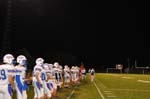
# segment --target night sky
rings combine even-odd
[[[87,65],[112,65],[118,63],[126,63],[127,58],[134,59],[138,60],[139,64],[144,65],[149,65],[150,56],[148,39],[148,35],[145,35],[146,11],[144,8],[140,9],[137,5],[141,4],[138,2],[119,1],[100,1],[100,3],[94,1],[86,0],[13,0],[12,14],[11,19],[11,44],[12,52],[23,48],[27,49],[31,56],[46,56],[65,55],[67,58],[64,59],[72,60],[66,56],[72,57],[72,59],[76,58],[80,61],[82,61]],[[4,29],[6,17],[6,11],[7,5],[6,0],[0,0],[0,15],[1,13],[0,22],[0,26],[1,37],[2,39],[2,34],[6,30]]]

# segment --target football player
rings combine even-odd
[[[95,71],[93,67],[90,71],[91,80],[93,83],[95,75]]]
[[[17,61],[18,65],[16,66],[15,67],[15,82],[16,92],[17,96],[16,94],[17,98],[18,99],[27,99],[27,95],[26,91],[28,88],[27,84],[25,84],[26,72],[26,67],[25,67],[27,59],[26,58],[24,55],[20,55],[17,57]]]
[[[36,61],[36,65],[34,66],[33,73],[33,79],[31,80],[33,80],[34,94],[34,99],[43,99],[44,97],[43,85],[41,84],[43,84],[42,79],[42,73],[43,67],[42,67],[44,63],[44,59],[42,58],[37,58]]]
[[[3,99],[12,99],[12,94],[13,96],[12,92],[12,88],[14,87],[14,82],[13,78],[14,72],[14,65],[13,67],[12,63],[14,59],[13,55],[11,54],[6,54],[5,56],[4,54],[3,61],[4,64],[0,65],[0,98]]]
[[[64,87],[69,87],[70,86],[71,78],[70,67],[69,69],[68,65],[65,65],[64,68]]]

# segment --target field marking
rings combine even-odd
[[[108,88],[101,82],[98,83],[102,85],[100,86],[103,86],[104,89]]]
[[[105,92],[105,94],[114,94],[110,92],[109,92]]]
[[[109,94],[109,95],[112,94],[114,93],[105,93],[103,93],[108,95]]]
[[[113,92],[111,91],[103,91],[107,93],[108,92]]]
[[[106,75],[119,77],[123,75],[117,74],[106,74]]]
[[[150,83],[150,81],[141,80],[137,80],[137,82],[146,83]]]
[[[95,82],[94,83],[94,84],[99,94],[102,98],[103,99],[105,99],[104,95],[102,93]]]
[[[150,90],[143,90],[139,89],[141,90],[135,89],[115,89],[111,88],[113,89],[108,89],[110,90],[114,91],[112,90],[117,91],[133,91],[142,92],[140,91],[145,92],[150,92]]]
[[[106,96],[108,97],[112,97],[110,98],[115,97],[117,96],[115,96]]]
[[[100,81],[99,80],[99,85],[105,89],[109,89]]]
[[[132,77],[128,77],[124,76],[125,77],[120,77],[123,78],[128,79],[132,79]]]
[[[76,85],[70,94],[66,99],[70,99],[73,94],[74,94],[75,90],[75,88],[78,86]]]
[[[104,95],[105,94],[108,96],[106,97],[113,98],[117,96],[113,95],[112,91],[104,91]]]

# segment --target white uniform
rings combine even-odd
[[[0,99],[13,99],[11,98],[12,96],[12,88],[9,81],[8,77],[14,75],[14,69],[12,65],[6,64],[2,64],[4,65],[0,65]]]
[[[70,83],[71,77],[70,73],[70,69],[68,68],[64,68],[64,80],[65,78],[64,82],[66,83]]]
[[[76,65],[75,70],[75,81],[78,81],[79,80],[79,76],[80,72],[79,73],[79,69]]]
[[[52,82],[53,88],[57,90],[57,82],[55,74],[57,74],[55,72],[55,68],[52,68],[51,71],[52,77],[53,79],[49,81]]]
[[[73,66],[71,69],[71,79],[74,83],[75,82],[76,76],[75,68]]]
[[[42,82],[43,90],[44,94],[47,94],[47,88],[46,81],[47,77],[45,69],[42,68],[41,75]]]
[[[82,79],[85,79],[86,77],[86,72],[85,68],[81,70],[82,75]]]
[[[53,68],[55,77],[56,79],[56,81],[57,87],[60,79],[59,71],[59,68],[55,68],[57,67]]]
[[[49,70],[47,72],[47,76],[51,78],[51,79],[48,80],[49,85],[50,84],[49,88],[51,92],[51,95],[53,93],[54,89],[57,89],[56,80],[54,72],[53,65],[51,64],[49,64]]]
[[[44,93],[43,94],[42,80],[41,75],[42,77],[42,73],[41,73],[43,68],[39,65],[37,65],[34,67],[33,74],[33,79],[34,93],[34,98],[39,98],[43,97]],[[38,77],[40,81],[39,82],[36,78],[37,73],[39,73]]]
[[[90,71],[91,79],[92,83],[94,81],[95,71],[96,70],[92,69]]]
[[[25,77],[26,73],[26,68],[22,66],[19,66],[19,65],[15,67],[15,74],[16,72],[15,79],[15,86],[17,94],[17,99],[27,99],[27,97],[25,93],[23,93],[23,91],[28,89],[28,87],[24,82]]]
[[[57,87],[58,85],[61,89],[63,83],[62,70],[62,68],[60,66],[58,69],[58,73],[59,77]]]
[[[52,97],[53,88],[52,83],[49,78],[52,78],[52,75],[50,70],[49,69],[48,67],[47,69],[45,68],[46,77],[45,90],[45,95],[46,93],[48,97]]]

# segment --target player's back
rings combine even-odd
[[[34,78],[37,74],[38,73],[39,74],[38,77],[42,82],[41,75],[42,77],[42,72],[43,68],[41,66],[37,65],[36,65],[33,70],[33,76]]]
[[[0,65],[0,85],[4,85],[9,84],[9,81],[8,76],[9,76],[10,74],[11,76],[14,71],[11,67],[11,65],[7,64],[4,64]]]
[[[94,76],[95,71],[93,68],[90,72],[92,76],[93,74]]]
[[[19,66],[19,65],[15,67],[15,71],[16,75],[19,75],[21,79],[24,79],[26,75],[26,68],[22,66]]]
[[[43,82],[45,82],[47,78],[46,70],[43,68],[41,68],[41,78]]]
[[[42,67],[38,65],[36,65],[33,70],[33,73],[36,74],[36,72],[39,72],[41,75]]]

